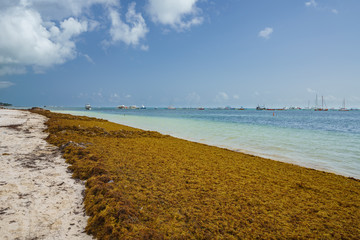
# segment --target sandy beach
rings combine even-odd
[[[48,135],[44,133],[46,117],[26,111],[0,109],[0,226],[0,239],[93,239],[84,232],[87,221],[87,218],[84,213],[83,204],[84,185],[81,181],[72,179],[67,169],[68,165],[62,157],[58,148],[49,144],[44,140]]]

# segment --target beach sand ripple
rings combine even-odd
[[[42,131],[46,128],[45,124],[46,118],[42,116],[25,111],[0,109],[0,233],[1,239],[93,239],[84,232],[87,220],[82,204],[83,198],[84,186],[82,182],[71,178],[71,173],[67,171],[67,166],[58,149],[45,141],[47,134]]]

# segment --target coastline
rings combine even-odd
[[[155,115],[146,116],[132,115],[114,114],[96,111],[73,111],[55,110],[55,112],[75,115],[92,117],[105,119],[119,124],[150,131],[157,131],[163,134],[190,141],[218,147],[256,156],[292,164],[304,167],[333,173],[347,177],[352,177],[360,180],[360,162],[358,158],[360,153],[357,147],[354,143],[360,141],[359,136],[349,135],[345,135],[332,132],[316,130],[283,128],[278,126],[269,127],[247,124],[221,124],[211,121],[199,121],[191,119],[179,119],[166,116],[159,117]]]
[[[63,148],[64,156],[73,172],[73,176],[87,181],[86,187],[85,208],[90,218],[86,230],[101,239],[118,237],[153,238],[157,239],[174,237],[191,238],[219,237],[224,238],[278,238],[356,238],[360,236],[360,231],[356,226],[360,225],[360,182],[354,179],[285,163],[175,138],[154,132],[137,129],[93,118],[52,113],[48,111],[34,111],[50,118],[48,124],[49,142]]]
[[[84,184],[71,178],[71,174],[67,170],[68,165],[62,157],[58,148],[49,144],[44,139],[48,136],[44,132],[47,119],[43,116],[25,111],[16,110],[0,109],[0,208],[0,235],[2,239],[92,239],[92,237],[84,233],[87,220],[83,207],[83,198]]]

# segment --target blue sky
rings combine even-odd
[[[325,0],[256,0],[252,1],[234,0],[219,1],[205,0],[151,0],[141,1],[107,0],[65,0],[58,3],[48,0],[2,0],[0,6],[0,102],[9,102],[19,106],[82,106],[88,102],[93,106],[142,105],[151,106],[240,106],[253,107],[259,104],[264,104],[269,107],[300,106],[314,105],[316,94],[324,97],[329,107],[339,107],[345,97],[348,107],[360,107],[360,27],[360,0]]]

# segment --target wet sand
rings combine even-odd
[[[49,144],[44,140],[48,135],[42,131],[47,127],[43,124],[47,119],[43,116],[25,111],[0,109],[0,233],[1,239],[93,239],[84,232],[87,221],[83,207],[84,184],[80,181],[71,178],[71,174],[67,169],[68,165],[62,157],[58,148]]]

